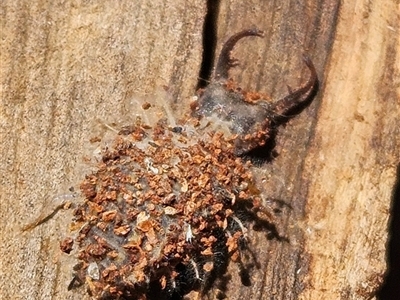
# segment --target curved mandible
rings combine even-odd
[[[223,79],[228,79],[228,75],[229,69],[238,65],[238,60],[231,57],[231,52],[238,41],[243,38],[249,36],[254,36],[263,37],[264,32],[255,27],[251,29],[247,29],[240,32],[230,37],[224,45],[219,56],[217,65],[215,69],[214,75],[214,79],[218,80]]]
[[[270,105],[269,109],[273,112],[275,116],[275,120],[286,116],[293,110],[297,108],[313,98],[309,96],[311,96],[318,85],[318,78],[316,70],[313,63],[308,55],[303,55],[303,60],[306,65],[310,71],[310,76],[308,81],[302,86],[294,91],[292,91],[288,86],[289,94],[283,98]]]

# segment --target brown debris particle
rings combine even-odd
[[[114,233],[119,236],[124,236],[128,234],[131,230],[130,225],[124,225],[119,227],[118,227],[114,229]]]
[[[151,106],[151,104],[147,102],[146,102],[142,104],[142,108],[145,110],[149,109]]]
[[[71,239],[70,237],[65,239],[60,242],[60,247],[61,251],[68,254],[72,251],[74,242],[72,238]]]

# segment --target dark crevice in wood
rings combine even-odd
[[[217,41],[217,22],[220,5],[220,0],[207,0],[207,11],[204,22],[203,35],[203,51],[202,62],[201,67],[199,73],[199,79],[197,85],[197,89],[203,88],[207,85],[210,80],[212,73],[213,68],[213,64],[215,57],[215,53]]]
[[[397,179],[394,187],[392,199],[391,218],[389,226],[389,233],[390,237],[388,246],[387,251],[387,261],[388,265],[387,268],[388,270],[385,279],[384,283],[378,293],[377,297],[379,300],[394,299],[400,299],[400,258],[399,254],[400,252],[400,163],[397,168]]]

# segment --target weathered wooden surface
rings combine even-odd
[[[400,122],[399,69],[399,8],[394,1],[385,3],[358,1],[352,4],[330,1],[309,2],[303,6],[287,2],[273,7],[271,2],[260,5],[256,2],[231,1],[222,3],[220,14],[220,38],[244,24],[255,24],[262,28],[268,28],[265,41],[255,41],[264,45],[255,47],[247,43],[237,47],[236,57],[240,57],[243,69],[237,68],[236,77],[243,87],[254,87],[266,92],[272,91],[274,96],[284,94],[286,84],[296,86],[293,76],[301,68],[300,53],[309,53],[320,72],[321,90],[307,111],[290,122],[277,139],[279,155],[272,164],[265,167],[266,173],[274,175],[264,188],[275,198],[289,200],[292,207],[288,221],[283,218],[284,231],[290,240],[290,244],[270,242],[266,251],[264,245],[257,245],[257,252],[269,257],[264,261],[263,273],[254,275],[255,286],[250,289],[236,286],[231,298],[302,299],[370,299],[379,288],[386,269],[385,256],[389,210],[400,151],[399,126]]]
[[[68,221],[68,212],[59,214],[52,220],[36,229],[22,234],[21,227],[36,218],[54,195],[69,193],[68,188],[77,184],[84,175],[81,168],[88,142],[101,123],[110,123],[129,118],[139,106],[134,100],[140,95],[160,89],[165,85],[174,87],[180,96],[177,101],[191,96],[197,84],[197,73],[201,61],[202,33],[205,5],[203,1],[145,1],[6,1],[1,4],[2,18],[1,65],[2,69],[1,140],[1,238],[2,276],[0,289],[4,299],[82,299],[83,289],[67,293],[67,286],[71,279],[71,266],[65,262],[61,263],[58,241]]]
[[[355,1],[355,3],[343,3],[329,65],[325,73],[325,84],[323,90],[323,97],[311,146],[305,162],[305,181],[308,188],[306,227],[306,252],[312,254],[311,261],[306,279],[309,285],[302,295],[302,299],[371,299],[382,282],[386,266],[385,262],[388,220],[394,185],[396,181],[396,169],[399,165],[400,143],[400,34],[400,8],[397,1],[377,2]],[[394,299],[400,296],[392,295]]]
[[[400,148],[399,57],[399,9],[395,1],[359,1],[350,4],[337,1],[309,1],[301,5],[297,2],[244,1],[221,1],[217,19],[217,52],[226,37],[242,29],[256,25],[265,31],[266,38],[243,40],[234,51],[241,64],[232,74],[242,87],[269,93],[275,100],[286,93],[286,84],[296,88],[309,74],[300,58],[306,51],[312,58],[321,79],[320,91],[311,106],[281,129],[277,139],[277,159],[264,167],[267,180],[264,187],[272,197],[285,200],[292,207],[281,212],[279,230],[288,237],[289,242],[266,241],[264,233],[256,233],[252,240],[261,265],[252,275],[250,287],[242,287],[234,264],[226,294],[231,299],[369,299],[378,287],[386,268],[385,257],[390,200]],[[168,85],[178,110],[188,103],[195,89],[201,62],[203,25],[206,8],[205,1],[154,1],[110,2],[84,1],[38,1],[3,1],[1,5],[1,128],[0,195],[1,256],[0,287],[3,299],[82,299],[83,289],[68,293],[66,288],[71,278],[70,265],[58,251],[58,241],[68,219],[68,212],[59,214],[48,222],[26,233],[21,233],[22,226],[32,221],[55,195],[66,193],[83,177],[82,164],[89,140],[102,122],[110,123],[129,120],[137,106],[136,97]]]
[[[221,2],[219,18],[219,41],[230,32],[236,32],[239,28],[255,25],[266,30],[265,38],[242,43],[236,48],[235,57],[240,58],[240,66],[231,73],[243,87],[268,93],[276,100],[287,94],[287,85],[295,88],[304,82],[310,75],[302,60],[302,54],[308,54],[316,66],[323,87],[324,80],[324,66],[331,49],[339,6],[338,1],[312,2],[305,5],[265,2],[261,4],[256,1],[245,2],[240,1]],[[253,238],[255,251],[258,255],[261,268],[252,273],[252,284],[251,288],[238,285],[230,289],[229,299],[297,299],[307,284],[304,279],[308,271],[309,254],[304,252],[304,209],[308,196],[304,186],[303,172],[313,127],[316,123],[318,108],[323,98],[321,91],[309,108],[287,124],[286,128],[281,128],[277,138],[276,151],[278,155],[272,163],[264,166],[265,179],[264,190],[274,199],[281,199],[290,205],[290,209],[284,208],[279,218],[280,223],[278,227],[280,234],[288,238],[288,242],[272,240],[265,243],[265,235],[259,233]],[[237,274],[232,266],[233,282],[241,282]]]

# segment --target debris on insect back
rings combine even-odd
[[[256,29],[241,31],[229,39],[223,48],[211,83],[191,106],[193,116],[177,124],[166,105],[159,122],[147,122],[145,117],[119,131],[110,145],[102,150],[96,169],[81,182],[80,187],[84,201],[76,207],[70,228],[74,235],[61,242],[61,250],[67,253],[74,252],[80,262],[74,267],[75,275],[70,287],[85,281],[89,293],[96,299],[168,299],[182,296],[194,290],[204,291],[211,286],[217,277],[224,274],[230,260],[240,261],[240,253],[246,245],[249,223],[259,217],[259,212],[268,217],[272,214],[262,205],[264,201],[253,179],[251,163],[239,157],[265,144],[281,117],[307,100],[315,87],[317,80],[315,70],[310,60],[305,57],[305,62],[311,71],[311,77],[306,84],[275,103],[268,103],[261,94],[244,92],[229,80],[228,71],[236,62],[230,55],[235,44],[242,38],[248,36],[262,36],[262,32]],[[152,103],[147,102],[139,106],[149,115],[158,108]]]

